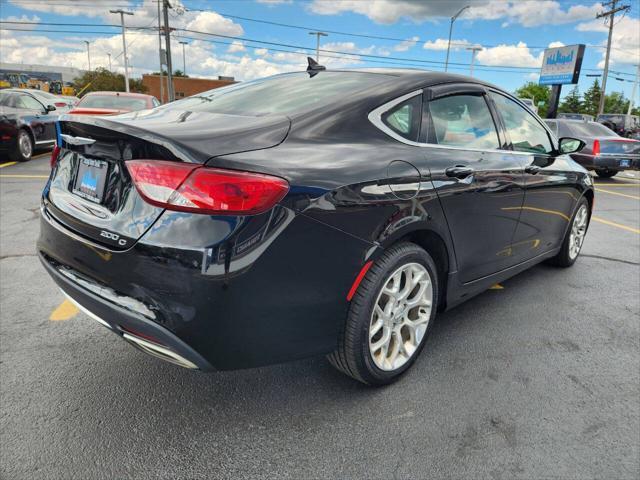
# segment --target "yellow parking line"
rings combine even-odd
[[[0,164],[0,168],[2,168],[17,164],[19,162],[8,162]]]
[[[640,183],[595,183],[594,185],[596,188],[601,186],[614,187],[640,187]]]
[[[495,290],[501,290],[505,288],[499,283],[497,283],[495,284],[488,289]]]
[[[604,224],[615,227],[635,233],[640,234],[640,229],[635,228],[620,224],[613,222],[594,216],[593,217],[592,215],[591,220]]]
[[[2,178],[42,178],[47,179],[50,177],[47,175],[30,175],[10,174],[0,174],[1,179]]]
[[[638,200],[640,200],[640,196],[630,195],[612,191],[604,189],[598,188],[594,189],[599,192],[607,193],[608,194],[620,196]]]
[[[79,313],[79,309],[72,303],[68,300],[64,300],[51,314],[49,318],[52,321],[61,321],[68,320],[72,318]]]

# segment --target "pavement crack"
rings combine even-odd
[[[609,261],[622,263],[630,265],[636,266],[640,265],[640,263],[626,260],[609,257],[604,256],[585,254],[580,255],[583,257],[600,259]]]

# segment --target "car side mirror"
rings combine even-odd
[[[53,105],[47,105],[46,107],[46,111],[47,113],[53,111],[57,110],[55,109],[57,108]]]
[[[563,137],[559,139],[559,154],[568,154],[578,152],[587,144],[583,141],[575,138],[567,137]]]

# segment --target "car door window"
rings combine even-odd
[[[382,115],[382,122],[398,134],[407,139],[413,141],[417,141],[419,136],[422,117],[422,95],[417,95],[397,105]]]
[[[524,152],[541,153],[550,154],[553,150],[553,146],[547,132],[534,116],[516,102],[500,94],[492,92],[490,94],[495,103],[498,110],[503,119],[507,133],[509,136],[514,150]]]
[[[42,104],[32,97],[28,95],[19,95],[17,99],[17,107],[20,108],[35,110],[42,112],[44,108]]]
[[[480,95],[462,95],[450,96],[430,101],[429,106],[432,128],[429,143],[483,149],[499,149],[499,141],[494,122],[484,96]]]

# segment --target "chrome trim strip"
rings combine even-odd
[[[84,313],[96,321],[109,329],[113,330],[110,324],[105,321],[92,312],[82,305],[63,290],[61,289],[64,296]]]
[[[161,359],[189,369],[198,369],[198,367],[190,361],[169,349],[126,332],[122,334],[124,339],[132,343],[146,353]]]
[[[38,145],[43,144],[51,144],[55,143],[55,139],[53,140],[44,140],[33,142]]]
[[[96,142],[96,140],[94,139],[83,137],[76,137],[66,134],[62,134],[61,137],[66,143],[73,145],[90,145]]]
[[[407,145],[424,148],[432,148],[453,150],[462,151],[483,152],[531,156],[535,154],[532,152],[523,152],[511,150],[491,149],[481,149],[466,147],[423,143],[411,141],[401,136],[388,127],[382,120],[382,115],[395,106],[417,95],[422,94],[422,90],[418,90],[404,95],[388,102],[370,112],[368,116],[369,121],[377,128],[396,140]]]

